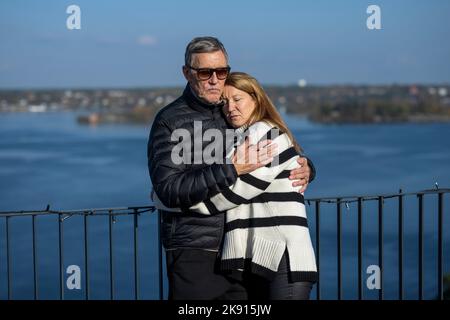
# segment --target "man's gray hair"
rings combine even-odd
[[[226,50],[224,46],[217,38],[213,37],[196,37],[187,45],[185,53],[185,66],[191,66],[193,54],[200,53],[207,53],[219,51],[222,51],[228,63],[228,56]]]

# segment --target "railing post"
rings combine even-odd
[[[11,266],[10,247],[10,238],[9,225],[9,221],[10,217],[6,217],[6,249],[7,269],[7,292],[8,300],[11,300],[12,294],[12,289],[11,270]]]
[[[419,288],[419,300],[423,300],[423,194],[418,194],[419,204],[419,219],[418,223],[419,229],[418,245],[419,253],[418,251],[419,272],[418,276],[419,276],[418,282]]]
[[[383,300],[383,202],[384,200],[382,196],[378,196],[378,219],[379,217],[378,226],[378,233],[379,245],[378,243],[379,249],[379,257],[380,279],[379,300]]]
[[[363,299],[362,280],[363,282],[362,275],[362,247],[363,249],[362,243],[363,239],[362,238],[362,198],[358,196],[358,300],[362,300]]]
[[[443,300],[443,244],[443,193],[439,191],[438,196],[438,288],[439,300]]]
[[[59,283],[60,291],[60,300],[64,300],[64,270],[63,243],[63,223],[61,214],[58,214],[59,238],[59,259],[60,279]]]
[[[111,209],[110,211],[109,209],[109,248],[110,276],[110,299],[114,301],[114,273],[113,254],[113,224],[114,220]]]
[[[36,234],[36,216],[32,214],[32,237],[33,265],[33,269],[34,289],[34,300],[38,300],[38,288],[37,269],[37,252],[36,241],[37,243]]]
[[[162,219],[161,212],[162,211],[158,210],[157,218],[158,236],[158,261],[159,291],[159,300],[163,300],[163,270],[162,253],[163,247],[162,249],[161,230],[161,223]]]
[[[399,193],[399,197],[398,226],[398,246],[399,253],[398,251],[399,258],[398,256],[399,262],[398,268],[399,286],[399,300],[403,300],[403,199],[402,190],[400,189]]]
[[[338,226],[337,235],[337,245],[338,267],[338,300],[341,300],[342,296],[342,263],[341,259],[342,251],[341,234],[342,230],[341,231],[342,224],[341,199],[337,197],[337,222]]]
[[[317,271],[317,275],[318,279],[317,281],[316,288],[317,300],[321,300],[320,279],[320,201],[315,201],[316,222],[316,251]]]
[[[139,300],[139,284],[138,263],[138,210],[134,208],[134,279],[135,293],[134,291],[135,296],[135,300]]]
[[[84,260],[85,280],[85,299],[89,301],[89,266],[88,262],[89,258],[88,233],[88,225],[87,223],[88,213],[85,213],[83,218],[84,222]]]

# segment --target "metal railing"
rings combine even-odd
[[[59,292],[59,299],[64,299],[64,227],[64,221],[70,217],[78,215],[83,216],[83,237],[85,281],[85,299],[90,300],[89,259],[88,219],[94,216],[108,216],[108,222],[109,264],[109,284],[110,288],[109,297],[113,301],[115,297],[114,286],[114,261],[113,238],[114,236],[113,227],[116,217],[133,215],[133,233],[134,299],[139,299],[138,245],[138,239],[137,235],[138,227],[138,221],[141,214],[155,212],[155,206],[111,208],[106,208],[86,209],[63,211],[50,210],[49,205],[45,210],[0,212],[0,217],[6,219],[5,226],[7,271],[7,294],[8,300],[11,299],[12,293],[11,265],[10,230],[10,219],[21,217],[31,216],[32,220],[32,249],[33,273],[33,299],[39,299],[38,290],[37,264],[38,254],[37,249],[36,226],[37,218],[43,216],[54,215],[58,216],[58,240]],[[162,245],[160,240],[158,244],[159,251],[158,262],[159,284],[159,299],[163,299],[162,253]],[[158,216],[160,220],[159,212]]]
[[[378,296],[379,300],[384,300],[383,281],[384,229],[383,230],[384,204],[385,199],[398,199],[398,253],[398,300],[404,300],[404,279],[403,275],[404,269],[403,261],[404,253],[404,239],[403,235],[404,229],[404,198],[410,196],[416,196],[418,203],[418,270],[419,301],[423,299],[424,276],[423,258],[424,248],[423,244],[424,240],[424,196],[437,195],[437,215],[438,219],[437,228],[437,242],[438,246],[437,253],[437,298],[442,301],[444,297],[443,277],[444,247],[443,241],[444,207],[444,194],[449,193],[450,189],[435,189],[409,193],[403,193],[401,189],[397,194],[391,194],[367,196],[355,196],[307,199],[307,204],[315,203],[315,220],[316,230],[315,245],[318,270],[320,273],[320,215],[321,203],[324,203],[336,205],[337,225],[337,282],[338,291],[337,296],[339,301],[342,297],[342,205],[346,205],[348,209],[350,203],[357,203],[357,232],[358,246],[357,250],[358,254],[358,300],[363,300],[363,271],[362,267],[363,247],[363,202],[376,201],[378,209],[378,228],[377,232],[378,242],[378,265],[380,268],[380,281],[381,285],[378,291]],[[317,300],[321,300],[321,288],[319,279],[316,292]]]
[[[337,222],[336,228],[337,234],[336,250],[337,262],[337,300],[343,299],[342,262],[342,238],[343,234],[342,221],[342,208],[344,204],[348,210],[351,203],[357,204],[357,280],[358,292],[357,296],[359,300],[364,299],[363,291],[363,225],[364,203],[373,200],[377,205],[378,223],[376,232],[378,240],[378,264],[381,270],[380,277],[381,286],[377,294],[380,300],[384,299],[383,283],[384,227],[383,221],[385,213],[384,200],[391,199],[397,200],[398,228],[398,267],[397,271],[398,281],[398,299],[402,300],[404,296],[404,198],[409,197],[417,197],[418,238],[418,283],[419,289],[418,299],[423,299],[424,265],[424,197],[437,196],[437,294],[437,299],[444,299],[443,273],[444,269],[444,237],[443,233],[444,215],[444,195],[450,192],[450,189],[436,189],[410,193],[403,193],[400,189],[399,193],[382,195],[315,198],[306,199],[305,203],[314,209],[314,221],[315,227],[311,230],[314,235],[316,256],[319,275],[319,280],[316,286],[316,297],[319,301],[322,297],[322,288],[320,280],[321,262],[321,217],[325,204],[335,206]],[[63,211],[51,210],[49,206],[45,210],[0,212],[0,219],[5,219],[5,229],[0,231],[0,239],[6,239],[6,263],[7,299],[12,299],[12,256],[11,241],[10,220],[19,217],[31,217],[32,246],[33,282],[33,299],[39,299],[39,289],[37,263],[38,259],[36,222],[40,216],[58,216],[58,257],[59,283],[59,299],[65,299],[64,275],[64,221],[73,216],[83,216],[83,223],[84,279],[84,298],[90,300],[89,247],[89,219],[94,216],[108,216],[109,276],[109,299],[115,299],[114,254],[114,223],[117,216],[133,216],[133,233],[134,299],[140,299],[139,255],[138,250],[139,244],[138,237],[139,219],[142,214],[152,214],[157,212],[157,222],[162,221],[160,215],[153,206],[113,208],[104,208]],[[164,299],[163,250],[160,235],[161,224],[157,223],[158,252],[158,299]]]

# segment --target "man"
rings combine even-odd
[[[233,184],[239,175],[251,172],[265,164],[275,150],[273,145],[263,141],[256,148],[246,145],[240,147],[242,152],[247,155],[246,159],[257,159],[256,163],[237,161],[235,156],[232,164],[224,160],[211,164],[192,162],[187,161],[181,164],[173,162],[173,150],[179,142],[172,139],[172,135],[176,129],[185,129],[192,135],[203,137],[203,133],[209,129],[220,130],[225,137],[225,130],[229,128],[221,111],[223,104],[221,97],[229,70],[227,53],[223,45],[218,39],[211,37],[202,37],[191,40],[186,49],[183,73],[188,83],[181,97],[162,109],[155,117],[148,141],[148,167],[154,191],[161,202],[166,208],[181,208],[182,214],[162,210],[162,239],[166,252],[167,271],[169,282],[169,299],[247,299],[247,294],[242,285],[217,271],[216,264],[223,237],[225,218],[224,213],[210,216],[203,216],[189,211],[188,207],[210,198]],[[304,157],[299,160],[301,167],[291,172],[291,178],[296,180],[294,186],[302,185],[300,192],[304,191],[307,185],[314,177],[314,168]],[[193,122],[201,122],[201,132],[193,132],[199,130]],[[202,151],[210,142],[205,140],[202,144]]]

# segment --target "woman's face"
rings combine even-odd
[[[235,128],[237,128],[247,123],[256,106],[255,102],[251,95],[232,86],[226,85],[223,94],[226,102],[223,108],[223,111],[229,124]]]

